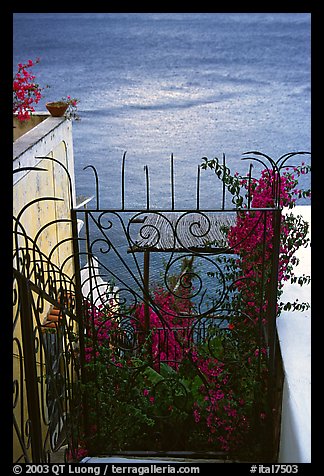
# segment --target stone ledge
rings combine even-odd
[[[67,119],[64,117],[56,118],[49,116],[44,120],[43,120],[18,138],[13,144],[13,160],[15,161],[19,159],[19,157],[41,140],[47,136],[62,123]]]

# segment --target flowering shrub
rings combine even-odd
[[[203,342],[198,342],[192,333],[196,320],[195,307],[190,298],[191,283],[178,278],[173,282],[181,282],[175,294],[169,286],[157,286],[151,290],[149,308],[143,303],[123,311],[137,338],[134,346],[119,345],[123,333],[122,324],[106,311],[88,306],[89,327],[87,337],[89,342],[85,350],[86,369],[88,377],[84,387],[88,409],[87,445],[98,452],[129,450],[184,451],[210,451],[238,455],[255,461],[269,444],[268,431],[273,412],[269,396],[269,345],[266,338],[274,236],[273,213],[269,210],[279,197],[280,206],[292,208],[299,196],[307,197],[311,194],[297,189],[298,178],[310,168],[304,164],[299,167],[287,168],[279,179],[268,168],[262,172],[259,180],[235,175],[227,182],[236,202],[240,204],[235,225],[224,231],[229,245],[235,254],[231,256],[220,255],[214,258],[224,263],[223,272],[231,290],[219,304],[217,311],[224,313],[224,327],[209,327]],[[285,280],[295,280],[293,269],[296,249],[308,244],[307,234],[308,226],[301,218],[287,213],[281,220],[278,272],[278,285],[279,295]],[[307,277],[298,278],[301,285],[308,281]],[[244,198],[248,198],[250,207],[244,206]],[[275,310],[278,314],[283,306],[279,304]]]
[[[187,296],[183,294],[181,298],[177,297],[172,293],[162,288],[164,287],[157,287],[153,293],[154,310],[150,305],[149,310],[150,356],[154,363],[154,368],[159,368],[160,362],[167,362],[172,368],[177,368],[183,357],[184,348],[188,347],[188,342],[191,338],[188,334],[192,323],[193,317],[182,317],[190,315],[191,309],[191,303]],[[146,339],[145,318],[145,304],[135,307],[133,323],[142,338],[142,342]]]
[[[34,104],[37,104],[40,100],[42,96],[41,92],[43,88],[40,88],[39,84],[35,82],[35,76],[28,70],[40,61],[38,57],[34,62],[30,59],[26,64],[20,63],[18,65],[18,70],[13,79],[13,113],[17,113],[17,117],[19,121],[25,121],[30,119],[31,113],[35,111]]]
[[[26,63],[18,63],[18,70],[13,79],[13,113],[17,115],[18,120],[22,122],[30,119],[31,113],[35,111],[34,105],[39,103],[39,102],[42,97],[42,92],[43,90],[35,80],[37,77],[30,72],[30,69],[41,61],[38,57],[35,61],[30,60]],[[66,112],[66,117],[70,119],[80,120],[80,117],[77,110],[79,100],[70,96],[66,96],[56,103],[63,103],[68,104],[68,108]]]
[[[118,346],[118,339],[123,333],[120,328],[117,321],[112,319],[105,309],[98,309],[86,302],[87,330],[85,353],[85,369],[87,373],[87,380],[83,387],[87,405],[87,417],[85,440],[87,448],[94,448],[97,453],[108,448],[119,450],[127,449],[128,445],[125,439],[131,444],[135,441],[140,430],[145,441],[145,426],[150,426],[151,422],[145,411],[146,396],[136,387],[134,380],[137,369],[143,366],[139,358],[121,351]],[[111,439],[107,443],[107,434]]]
[[[298,188],[299,178],[310,172],[311,167],[303,162],[298,166],[285,167],[283,172],[277,167],[276,171],[269,168],[263,169],[259,180],[252,178],[248,173],[246,177],[240,177],[238,173],[231,175],[228,168],[220,164],[217,158],[210,160],[204,158],[202,169],[211,168],[223,182],[233,196],[233,202],[238,208],[236,225],[225,231],[229,246],[238,254],[236,259],[229,257],[224,259],[228,271],[228,278],[232,280],[237,290],[242,292],[236,296],[239,300],[238,306],[241,311],[254,309],[256,318],[260,311],[265,313],[268,302],[267,297],[261,296],[260,291],[262,286],[267,293],[271,270],[271,262],[273,254],[274,222],[274,215],[271,211],[267,212],[253,210],[253,208],[261,208],[265,209],[275,207],[290,209],[294,207],[298,198],[311,198],[311,191]],[[297,282],[301,285],[309,283],[310,276],[296,277],[294,268],[298,263],[295,253],[301,247],[307,247],[310,241],[307,237],[309,226],[301,217],[288,212],[281,216],[280,231],[278,282],[278,298],[282,293],[283,286],[285,281]],[[304,310],[309,307],[309,303],[299,303],[278,303],[277,310],[278,315],[282,309],[295,309]],[[298,155],[300,153],[293,153],[286,156]],[[242,299],[244,289],[244,300]]]
[[[85,356],[88,382],[84,387],[89,409],[88,422],[87,446],[97,451],[146,450],[204,450],[230,452],[246,446],[252,427],[251,421],[254,413],[257,355],[248,363],[243,361],[237,366],[237,356],[241,351],[233,341],[233,336],[230,329],[214,334],[210,333],[208,343],[200,344],[194,343],[190,333],[193,317],[188,317],[191,310],[190,300],[178,298],[158,286],[153,292],[155,311],[150,309],[150,332],[144,339],[144,304],[129,311],[129,317],[139,335],[140,344],[135,352],[120,349],[116,343],[116,336],[122,334],[117,322],[100,310],[87,306],[90,319],[88,344],[85,349]]]
[[[191,390],[191,410],[195,424],[192,428],[188,443],[192,450],[203,450],[207,447],[212,451],[230,452],[246,446],[246,441],[251,429],[252,419],[251,404],[253,393],[252,387],[254,379],[248,380],[250,388],[245,390],[240,383],[242,377],[246,379],[247,375],[243,375],[242,369],[229,365],[210,355],[210,349],[196,348],[190,356],[190,363],[183,361],[181,372],[184,376],[187,385]]]
[[[86,314],[89,320],[88,325],[87,341],[89,345],[85,345],[85,361],[90,362],[100,356],[99,349],[103,346],[109,346],[110,341],[112,336],[113,330],[117,328],[117,323],[105,316],[106,315],[94,306],[93,306],[88,302],[85,303],[86,309]]]
[[[240,183],[242,189],[249,195],[251,210],[238,211],[236,225],[231,227],[227,234],[228,244],[237,255],[236,261],[232,261],[232,271],[235,276],[235,286],[238,291],[244,291],[244,303],[242,298],[243,294],[239,294],[239,304],[241,313],[247,309],[250,315],[254,313],[255,320],[260,315],[260,311],[266,314],[268,303],[267,293],[272,267],[274,228],[274,214],[270,212],[253,210],[253,208],[267,209],[275,206],[274,183],[280,185],[276,191],[279,196],[279,206],[290,209],[295,206],[297,197],[310,197],[310,190],[303,191],[296,188],[300,175],[310,172],[310,167],[302,163],[301,166],[294,166],[292,171],[287,167],[280,177],[269,169],[262,170],[260,180],[241,178]],[[290,213],[281,216],[280,231],[278,281],[277,289],[279,298],[282,293],[284,282],[288,280],[296,281],[294,268],[298,263],[295,253],[301,247],[306,247],[310,241],[307,237],[309,225],[300,216],[296,216]],[[309,277],[304,276],[297,281],[302,285],[309,282]],[[310,305],[307,303],[299,303],[298,309],[305,309]],[[279,302],[277,309],[278,314],[286,306]],[[260,296],[261,288],[267,296]]]

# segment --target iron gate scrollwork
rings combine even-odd
[[[174,196],[174,159],[171,155],[171,208],[154,210],[150,205],[149,169],[145,167],[146,189],[146,209],[125,208],[125,153],[122,160],[121,191],[121,205],[119,209],[100,208],[99,178],[94,166],[87,166],[94,171],[96,187],[96,208],[74,209],[74,220],[82,219],[84,223],[83,235],[79,237],[77,253],[80,258],[80,284],[83,290],[83,299],[85,338],[83,387],[85,399],[86,440],[90,454],[145,452],[220,456],[224,458],[252,459],[273,458],[276,444],[273,440],[274,393],[276,386],[276,316],[281,216],[280,193],[280,173],[289,158],[298,153],[286,154],[276,162],[263,154],[254,151],[251,158],[262,164],[272,178],[272,204],[266,208],[252,207],[252,167],[247,178],[247,195],[243,198],[224,161],[215,163],[215,171],[223,186],[222,200],[219,208],[204,210],[200,207],[200,166],[197,178],[196,208],[191,210],[176,210]],[[252,266],[243,268],[239,258],[248,248]],[[224,206],[227,189],[231,192],[232,208]]]
[[[73,254],[67,257],[64,263],[55,264],[54,256],[62,244],[73,241],[72,236],[54,244],[47,256],[40,245],[40,237],[43,231],[53,226],[72,225],[71,218],[49,221],[32,237],[27,234],[23,215],[32,208],[44,203],[53,203],[61,200],[56,197],[41,197],[33,200],[25,205],[14,219],[13,228],[13,369],[13,420],[14,462],[37,463],[51,462],[52,456],[61,449],[65,450],[59,461],[76,459],[79,439],[81,407],[79,336],[81,322],[76,312],[76,289],[74,276],[65,272],[66,261],[73,260]],[[19,173],[27,171],[32,173],[45,172],[47,169],[36,167],[22,167],[13,173]]]
[[[149,168],[145,167],[146,207],[132,208],[125,206],[125,153],[122,160],[120,208],[101,208],[98,173],[94,166],[87,166],[94,172],[96,205],[92,208],[71,206],[71,216],[46,223],[34,238],[27,235],[22,218],[28,208],[40,202],[59,202],[59,197],[41,197],[27,204],[14,219],[14,403],[14,433],[19,449],[16,461],[49,462],[52,454],[64,446],[67,458],[77,459],[81,441],[89,454],[172,454],[255,461],[273,459],[276,449],[274,438],[274,413],[277,409],[277,375],[276,323],[281,214],[281,171],[288,159],[299,153],[286,154],[276,162],[264,154],[252,152],[249,158],[262,164],[272,180],[272,204],[264,208],[253,206],[252,167],[246,179],[246,196],[241,195],[235,176],[231,176],[223,155],[223,161],[205,162],[205,168],[213,167],[221,184],[222,198],[218,208],[203,209],[200,204],[200,174],[204,164],[198,168],[195,209],[176,209],[175,203],[174,159],[171,155],[171,199],[169,208],[155,209],[150,206]],[[40,235],[53,224],[72,227],[70,235],[56,243],[46,256],[40,244]],[[54,257],[59,248],[68,242],[72,248],[62,263],[56,264]],[[34,167],[32,173],[43,173],[45,169]],[[66,273],[67,264],[72,263],[72,272]],[[231,206],[226,206],[229,190]]]

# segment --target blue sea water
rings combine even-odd
[[[310,14],[304,13],[14,13],[13,43],[14,65],[40,56],[41,62],[32,69],[40,86],[50,85],[37,109],[45,110],[44,103],[67,95],[80,98],[79,110],[82,120],[73,124],[77,194],[92,195],[94,186],[91,171],[82,169],[89,164],[95,165],[100,176],[101,204],[108,207],[120,205],[120,171],[123,152],[127,150],[126,173],[126,205],[146,206],[144,165],[149,165],[151,206],[170,206],[170,154],[174,153],[176,185],[176,206],[195,206],[195,176],[202,157],[221,157],[225,152],[230,170],[245,172],[248,164],[241,161],[242,152],[258,149],[275,159],[289,151],[310,150]],[[204,172],[201,179],[201,201],[207,208],[215,206],[217,185],[213,176]]]
[[[121,159],[126,150],[125,207],[146,207],[144,166],[148,164],[150,184],[150,206],[160,208],[170,208],[170,154],[174,153],[175,193],[175,208],[196,208],[196,173],[203,156],[210,158],[226,156],[231,171],[247,172],[248,164],[240,159],[245,151],[260,150],[275,159],[290,151],[310,151],[311,140],[310,115],[310,41],[311,15],[306,13],[15,13],[13,21],[14,72],[18,63],[39,57],[41,62],[32,69],[40,86],[50,85],[37,109],[45,111],[45,102],[69,95],[80,99],[79,109],[81,121],[73,123],[75,170],[77,195],[94,195],[94,182],[92,170],[82,170],[88,164],[95,166],[99,175],[101,208],[121,207]],[[201,171],[201,208],[218,208],[222,191],[214,174]],[[310,176],[304,176],[302,186],[310,187]],[[261,170],[257,163],[253,174]]]

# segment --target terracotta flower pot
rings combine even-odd
[[[66,111],[68,107],[68,104],[64,102],[60,101],[56,101],[58,102],[50,102],[45,104],[48,110],[53,117],[62,117]]]

